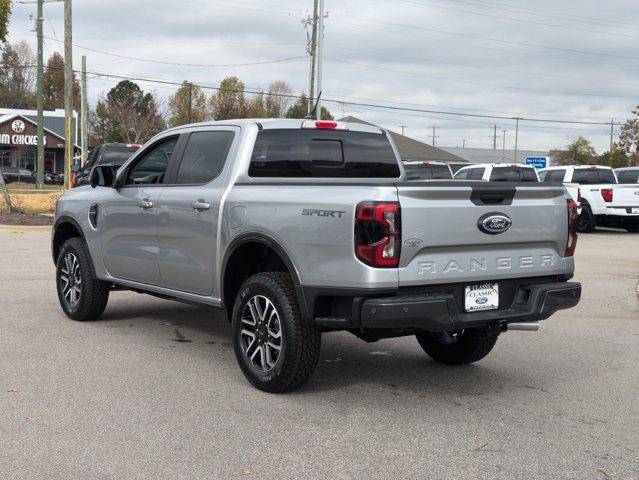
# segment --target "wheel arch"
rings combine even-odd
[[[300,285],[300,280],[298,271],[290,256],[282,245],[267,234],[261,233],[246,233],[233,239],[226,250],[223,258],[220,277],[221,298],[223,306],[225,307],[230,318],[233,302],[241,284],[251,275],[266,271],[285,271],[291,276],[291,280],[295,286]]]
[[[63,215],[58,218],[54,224],[52,238],[51,251],[54,264],[56,263],[62,245],[70,238],[79,237],[86,243],[86,240],[80,224],[73,218],[69,216]]]

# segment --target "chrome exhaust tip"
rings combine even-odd
[[[538,331],[540,327],[540,322],[519,322],[517,323],[509,323],[507,326],[507,331],[513,330],[522,331]]]

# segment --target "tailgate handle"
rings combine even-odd
[[[516,187],[486,186],[479,187],[473,187],[472,190],[471,199],[472,203],[479,206],[484,205],[511,205],[513,201],[516,191]]]

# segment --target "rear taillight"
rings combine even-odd
[[[613,201],[613,190],[611,189],[601,189],[601,194],[605,202],[609,203]]]
[[[355,252],[358,259],[369,266],[384,268],[398,267],[401,247],[401,219],[399,202],[364,202],[357,205],[355,221]]]
[[[565,252],[565,257],[569,257],[574,255],[576,248],[578,236],[577,231],[578,212],[578,208],[577,204],[574,200],[570,199],[567,202],[568,224],[568,241]]]

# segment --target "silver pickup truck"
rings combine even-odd
[[[575,307],[581,296],[581,284],[570,282],[574,269],[576,206],[561,185],[451,181],[408,182],[389,132],[369,125],[309,120],[242,120],[212,122],[169,129],[152,139],[116,172],[107,165],[96,166],[91,173],[91,185],[67,191],[57,204],[52,246],[59,300],[66,315],[77,321],[97,319],[104,311],[111,291],[124,289],[226,310],[232,325],[235,352],[242,371],[253,385],[268,392],[282,392],[301,386],[310,378],[319,358],[322,332],[345,330],[367,341],[414,335],[425,352],[437,362],[460,366],[482,359],[491,351],[500,333],[510,330],[534,330],[557,310]]]

